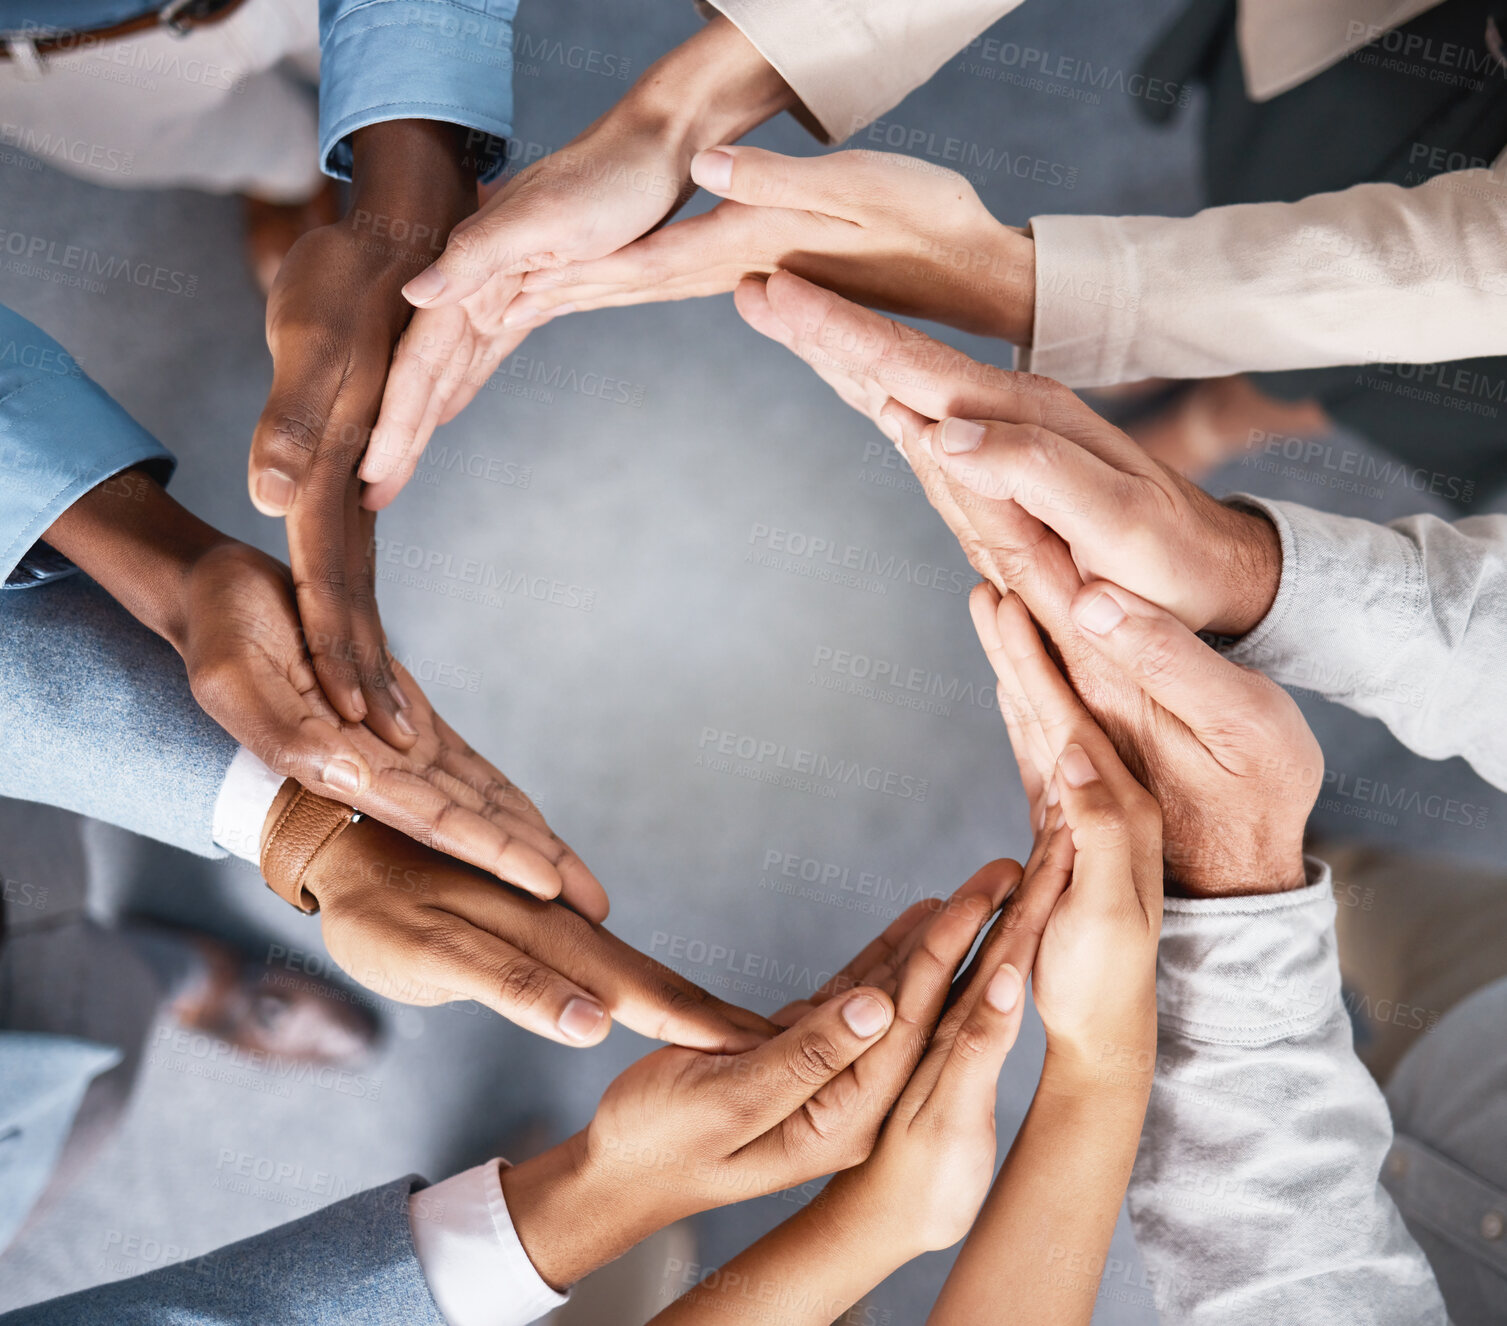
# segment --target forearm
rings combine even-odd
[[[59,516],[45,534],[46,541],[96,581],[136,619],[179,649],[185,635],[184,579],[197,558],[213,546],[227,541],[226,536],[199,520],[168,495],[162,486],[139,470],[128,470],[96,486]]]
[[[682,146],[686,168],[692,155],[705,148],[732,142],[796,102],[795,96],[780,75],[732,23],[720,16],[647,69],[613,113],[660,122],[667,134]]]
[[[826,1326],[839,1319],[872,1288],[916,1255],[905,1243],[903,1228],[880,1217],[882,1195],[864,1195],[861,1170],[838,1174],[811,1204],[772,1230],[652,1319],[655,1326],[718,1326],[723,1323],[745,1326]]]
[[[1124,1049],[1105,1052],[1098,1067],[1048,1055],[1033,1103],[930,1317],[931,1326],[965,1326],[997,1316],[1001,1285],[1010,1285],[1011,1321],[1020,1325],[1089,1323],[1096,1303],[1099,1281],[1135,1156],[1150,1087],[1155,1038],[1140,1036]]]
[[[1383,1326],[1444,1322],[1445,1310],[1428,1264],[1377,1179],[1392,1136],[1390,1118],[1379,1089],[1354,1054],[1351,1027],[1341,994],[1333,928],[1334,905],[1327,870],[1310,862],[1310,887],[1273,897],[1167,901],[1157,981],[1161,1032],[1144,1140],[1129,1190],[1129,1209],[1140,1249],[1156,1285],[1163,1321],[1201,1326],[1260,1326],[1273,1321],[1341,1321]],[[1209,1229],[1239,1230],[1210,1254]]]
[[[606,1181],[589,1163],[584,1134],[578,1134],[550,1151],[502,1171],[502,1189],[520,1241],[540,1276],[553,1287],[564,1290],[595,1269],[619,1257],[657,1229],[677,1218],[671,1214],[659,1215],[651,1190],[624,1191],[622,1185]]]
[[[367,252],[405,281],[441,254],[453,226],[476,209],[477,164],[467,148],[468,131],[457,125],[433,120],[403,119],[371,124],[352,135],[353,163],[351,204],[344,222],[359,235]]]
[[[1430,363],[1507,351],[1507,229],[1500,204],[1501,184],[1489,170],[1448,174],[1412,189],[1377,182],[1300,200],[1210,208],[1191,218],[1047,216],[1032,219],[1039,264],[1037,323],[1028,368],[1077,388],[1160,376],[1185,378],[1378,362]]]
[[[0,632],[0,672],[8,681],[0,691],[0,795],[62,807],[203,856],[223,856],[213,836],[214,809],[238,745],[194,701],[182,664],[167,646],[136,623],[97,586],[78,576],[55,584],[15,593],[5,605],[5,629]]]
[[[1272,607],[1246,636],[1225,646],[1228,656],[1283,683],[1308,689],[1381,721],[1408,747],[1432,759],[1461,755],[1489,782],[1507,788],[1507,682],[1499,663],[1507,643],[1507,516],[1485,516],[1449,523],[1425,514],[1382,525],[1285,503],[1241,497],[1267,514],[1281,536],[1281,578]],[[1453,802],[1438,809],[1451,822],[1467,824],[1480,809]],[[1352,780],[1339,794],[1366,800],[1369,794]]]

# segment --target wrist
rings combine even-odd
[[[881,1179],[877,1151],[859,1166],[838,1172],[801,1214],[807,1224],[803,1234],[820,1244],[831,1261],[851,1265],[876,1283],[931,1248],[924,1240],[913,1236],[919,1232],[904,1207],[903,1195]]]
[[[797,104],[797,98],[783,79],[731,21],[720,16],[708,22],[702,30],[649,67],[611,115],[624,114],[656,127],[660,135],[679,145],[687,171],[691,156],[706,148],[733,142],[776,114]]]
[[[1248,507],[1223,505],[1229,522],[1224,580],[1226,588],[1222,610],[1209,621],[1207,629],[1215,634],[1236,638],[1247,634],[1259,624],[1271,609],[1280,587],[1282,564],[1281,540],[1277,528],[1263,512]]]
[[[451,229],[477,206],[476,170],[467,153],[467,128],[441,121],[402,119],[374,124],[356,131],[352,138],[353,162],[351,203],[342,224],[354,232],[375,257],[401,268],[426,265],[442,254]]]
[[[187,602],[187,580],[200,559],[215,548],[235,542],[187,511],[167,494],[159,483],[140,470],[127,470],[95,486],[57,519],[44,535],[45,540],[92,578],[137,619],[182,654],[190,626]]]
[[[1132,1024],[1093,1035],[1073,1038],[1059,1036],[1049,1032],[1038,1093],[1061,1100],[1143,1101],[1148,1096],[1154,1074],[1156,1054],[1156,1021],[1153,995],[1152,1007]]]
[[[502,1171],[501,1180],[508,1211],[520,1241],[540,1276],[553,1287],[562,1291],[598,1267],[610,1262],[671,1220],[660,1221],[645,1212],[648,1204],[593,1163],[584,1131],[536,1157]]]
[[[994,315],[990,334],[1023,348],[1029,348],[1033,341],[1036,282],[1036,262],[1033,238],[1025,230],[1005,225],[990,218],[992,230],[984,251],[990,255],[989,269],[992,277],[991,303]]]

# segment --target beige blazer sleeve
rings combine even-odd
[[[1370,363],[1426,363],[1507,353],[1507,158],[1490,168],[1447,173],[1414,187],[1370,183],[1293,202],[1214,207],[1189,218],[1050,216],[1033,218],[1037,266],[1036,306],[1032,345],[1018,365],[1080,388],[1156,377],[1205,378],[1242,372]]]
[[[706,5],[728,17],[779,72],[815,118],[830,143],[844,141],[931,78],[945,61],[1004,15],[1016,8],[1022,0],[706,0]]]

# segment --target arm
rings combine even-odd
[[[1192,218],[1049,216],[1033,218],[1037,282],[1034,332],[1019,366],[1080,388],[1156,377],[1207,378],[1247,371],[1306,368],[1385,361],[1428,363],[1507,352],[1507,196],[1496,168],[1448,173],[1412,188],[1374,182],[1289,203],[1246,204],[1207,209]]]
[[[0,583],[24,586],[49,577],[46,571],[21,564],[51,524],[85,493],[126,468],[143,465],[165,482],[173,467],[173,456],[83,372],[77,360],[36,326],[8,308],[0,307]]]
[[[1158,970],[1159,1043],[1145,1135],[1128,1194],[1136,1240],[1156,1284],[1164,1321],[1227,1326],[1330,1319],[1379,1326],[1446,1323],[1446,1311],[1430,1267],[1378,1180],[1393,1131],[1382,1093],[1354,1054],[1350,1022],[1342,1000],[1333,925],[1335,910],[1327,868],[1310,859],[1306,888],[1262,898],[1168,900]],[[1189,1256],[1189,1249],[1210,1249],[1209,1228],[1229,1231],[1207,1255]]]
[[[1407,747],[1433,760],[1462,755],[1483,779],[1507,789],[1507,742],[1497,718],[1507,712],[1507,679],[1500,664],[1507,641],[1507,515],[1475,516],[1451,523],[1430,515],[1411,516],[1385,525],[1313,510],[1293,503],[1240,496],[1236,501],[1263,512],[1281,537],[1281,573],[1272,607],[1251,631],[1225,648],[1228,656],[1285,684],[1303,687],[1381,721]]]
[[[1385,525],[1242,495],[1221,503],[1160,463],[1060,384],[975,363],[954,350],[781,272],[762,287],[749,283],[738,292],[744,314],[841,384],[844,395],[902,441],[903,448],[982,574],[1006,583],[999,567],[1041,568],[1043,557],[1020,558],[1003,523],[1053,531],[1085,578],[1102,576],[1171,612],[1188,627],[1229,637],[1227,656],[1282,683],[1302,686],[1380,720],[1407,746],[1433,759],[1462,754],[1488,781],[1507,787],[1507,751],[1489,720],[1504,705],[1498,662],[1507,632],[1507,516],[1481,516],[1450,523],[1425,514]],[[1078,629],[1064,622],[1063,648],[1074,648]],[[954,416],[930,434],[924,422]]]
[[[449,1326],[435,1304],[414,1248],[409,1219],[410,1194],[421,1182],[411,1177],[359,1194],[267,1232],[150,1273],[85,1290],[3,1315],[4,1326],[70,1326],[81,1321],[108,1321],[119,1326],[163,1326],[188,1319],[232,1325],[274,1321],[319,1326],[340,1322],[386,1319],[421,1326]]]
[[[0,673],[7,681],[0,689],[0,795],[58,806],[94,817],[205,857],[224,856],[212,833],[214,806],[238,744],[196,704],[181,665],[168,645],[132,619],[98,587],[80,576],[66,582],[9,596],[0,611]]]
[[[549,829],[535,807],[500,772],[465,745],[432,709],[414,682],[394,663],[394,678],[402,676],[403,717],[411,736],[398,750],[366,725],[339,722],[320,694],[286,568],[253,548],[226,537],[182,508],[150,477],[134,470],[97,486],[64,511],[47,531],[49,541],[95,579],[141,622],[169,642],[181,656],[194,697],[211,717],[276,772],[363,811],[544,897],[563,896],[594,918],[606,915],[607,903],[595,878]]]

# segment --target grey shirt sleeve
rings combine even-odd
[[[112,823],[202,856],[225,856],[212,837],[214,805],[238,745],[194,701],[182,663],[170,646],[140,625],[95,583],[80,575],[51,584],[5,594],[0,602],[0,795],[61,807]]]
[[[1409,748],[1431,759],[1463,756],[1484,779],[1507,790],[1507,671],[1501,664],[1507,648],[1507,515],[1476,516],[1449,523],[1431,515],[1416,515],[1384,525],[1313,510],[1299,504],[1241,496],[1230,500],[1262,511],[1277,525],[1284,559],[1277,596],[1267,616],[1247,635],[1225,649],[1226,656],[1286,684],[1303,687],[1381,721]]]
[[[1353,1052],[1351,1026],[1341,996],[1334,928],[1335,907],[1327,866],[1309,860],[1309,886],[1284,894],[1212,900],[1167,899],[1158,969],[1159,1044],[1152,1093],[1128,1196],[1130,1216],[1165,1322],[1213,1326],[1267,1326],[1274,1322],[1342,1322],[1349,1326],[1441,1326],[1449,1320],[1431,1268],[1378,1180],[1393,1134],[1384,1097]]]
[[[409,1223],[409,1197],[423,1181],[413,1175],[380,1188],[371,1189],[262,1234],[153,1272],[59,1298],[0,1317],[2,1326],[77,1326],[81,1323],[109,1323],[113,1326],[260,1326],[267,1323],[337,1326],[368,1322],[401,1323],[405,1326],[445,1326],[414,1252]]]

